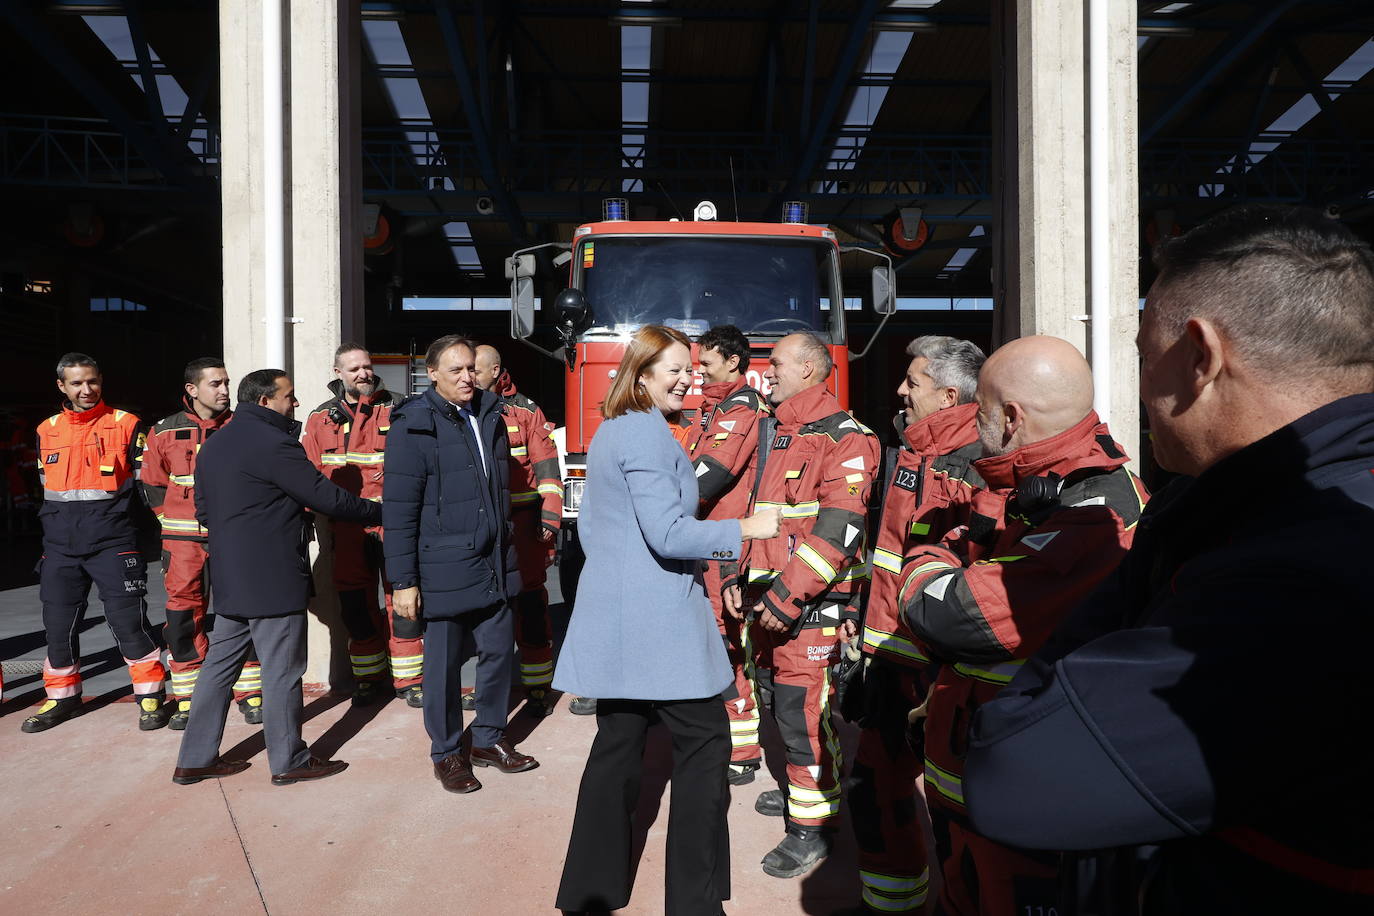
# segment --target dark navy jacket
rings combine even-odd
[[[489,472],[484,474],[465,419],[432,388],[392,409],[385,456],[383,502],[384,546],[388,579],[396,589],[420,585],[424,617],[451,617],[487,607],[517,595],[520,587],[510,526],[509,447],[499,397],[478,389],[470,406],[478,421]]]
[[[978,831],[1001,842],[1040,849],[1083,850],[1159,844],[1156,869],[1142,885],[1147,913],[1374,913],[1374,790],[1367,752],[1374,687],[1369,661],[1374,634],[1370,565],[1374,557],[1374,394],[1334,401],[1156,496],[1146,509],[1131,551],[1115,576],[1080,608],[1038,656],[975,719],[964,784],[969,814]]]
[[[206,441],[199,453],[195,471],[196,517],[209,533],[208,550],[216,613],[243,618],[278,616],[305,610],[310,596],[310,572],[306,547],[304,506],[337,519],[375,525],[381,522],[380,505],[360,499],[331,483],[311,464],[298,438],[299,424],[275,412],[254,404],[239,404],[234,419]]]

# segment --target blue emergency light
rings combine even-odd
[[[603,200],[603,221],[625,221],[628,217],[628,199],[624,198],[611,198]]]
[[[802,224],[807,222],[808,212],[808,205],[802,201],[789,201],[784,203],[783,217],[782,222],[792,224]]]

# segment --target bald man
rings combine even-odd
[[[898,604],[906,623],[941,667],[926,704],[925,783],[942,873],[940,910],[953,916],[1048,913],[1058,906],[1058,853],[1020,850],[994,843],[969,828],[961,780],[971,713],[992,699],[1075,606],[1116,568],[1130,546],[1146,497],[1143,486],[1126,467],[1127,457],[1092,409],[1093,389],[1089,365],[1071,344],[1056,338],[1035,336],[1012,341],[992,354],[981,369],[975,394],[978,429],[984,456],[972,465],[987,487],[973,498],[971,521],[935,544],[915,549],[906,559]]]
[[[510,444],[510,482],[514,541],[523,589],[515,601],[517,645],[519,649],[521,681],[527,695],[526,711],[540,719],[548,714],[547,696],[553,673],[552,631],[548,613],[546,570],[551,562],[562,517],[563,493],[557,448],[550,436],[555,429],[535,402],[518,391],[494,346],[478,345],[475,354],[477,386],[498,396]]]

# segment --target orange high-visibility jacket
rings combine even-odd
[[[76,555],[92,553],[106,547],[135,542],[136,532],[130,513],[143,439],[137,415],[101,403],[86,411],[76,411],[66,404],[61,412],[41,422],[37,430],[40,468],[44,502],[39,514],[43,524],[45,545]]]

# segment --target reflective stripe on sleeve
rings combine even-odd
[[[900,574],[902,565],[903,558],[898,554],[879,548],[875,548],[873,562],[875,567],[882,569],[893,574]]]
[[[837,572],[831,564],[808,544],[803,543],[796,548],[795,556],[800,559],[809,567],[826,583],[833,582],[837,577]]]
[[[930,664],[930,658],[922,653],[913,642],[899,635],[883,631],[870,626],[866,625],[863,632],[863,641],[864,645],[873,649],[892,653],[925,664]]]
[[[176,485],[184,487],[193,487],[195,481],[194,474],[186,475],[169,475],[170,482]]]
[[[1024,664],[1026,659],[1018,659],[992,665],[981,666],[958,663],[954,664],[954,670],[960,675],[977,680],[1000,685],[1007,685]]]

